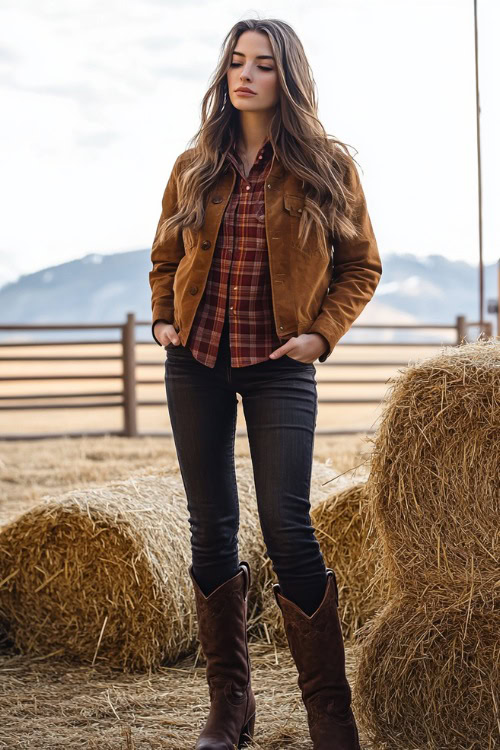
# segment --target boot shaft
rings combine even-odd
[[[328,697],[329,702],[335,704],[335,711],[340,714],[346,714],[349,710],[351,699],[351,691],[345,671],[345,652],[340,620],[338,613],[338,589],[334,571],[327,567],[327,582],[323,599],[315,612],[309,616],[296,604],[281,594],[279,584],[274,584],[273,589],[277,603],[283,614],[285,631],[291,653],[298,671],[298,682],[305,704],[319,692]]]
[[[189,572],[194,588],[198,621],[198,636],[206,661],[206,673],[209,684],[221,684],[229,680],[244,689],[250,679],[247,634],[248,591],[250,583],[250,567],[246,561],[240,561],[240,571],[234,576],[220,585],[206,597],[194,577],[193,565],[189,565]]]

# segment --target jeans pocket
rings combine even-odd
[[[169,344],[165,346],[165,350],[170,353],[176,351],[188,351],[187,347],[186,347],[179,343],[180,344],[174,345],[171,341]]]
[[[307,365],[310,363],[305,363],[295,359],[285,353],[286,354],[282,355],[282,358],[286,358],[286,360],[290,361],[298,365]]]

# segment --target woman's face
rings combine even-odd
[[[249,30],[242,33],[237,41],[230,66],[227,72],[227,80],[230,100],[235,108],[241,111],[251,111],[266,110],[275,107],[279,99],[278,86],[278,77],[275,63],[267,34]],[[255,93],[247,95],[242,95],[235,90],[241,86],[246,87]]]

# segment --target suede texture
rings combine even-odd
[[[373,296],[382,274],[382,265],[362,186],[354,162],[350,174],[350,186],[356,193],[356,209],[354,221],[358,228],[358,237],[351,241],[311,230],[305,249],[300,250],[297,241],[299,224],[304,207],[305,195],[302,181],[289,173],[276,158],[265,184],[265,221],[275,330],[283,343],[291,337],[314,332],[324,335],[329,347],[319,357],[319,362],[324,362]],[[188,227],[178,231],[168,240],[158,240],[163,220],[177,212],[177,184],[180,173],[189,163],[193,149],[188,149],[177,158],[163,194],[162,209],[151,251],[152,269],[149,274],[152,310],[152,336],[161,345],[154,335],[154,324],[160,320],[173,324],[182,345],[186,346],[195,314],[203,294],[222,218],[237,176],[232,166],[227,166],[219,176],[207,199],[203,228],[197,232]]]
[[[298,683],[307,713],[309,730],[314,750],[360,750],[358,730],[351,707],[351,689],[345,673],[345,655],[340,620],[338,614],[338,592],[335,574],[331,568],[327,568],[327,582],[324,597],[316,611],[309,617],[299,606],[282,595],[279,584],[272,585],[276,600],[283,614],[285,631],[292,656],[298,671]]]
[[[245,746],[245,733],[253,736],[256,708],[256,703],[251,684],[251,676],[247,637],[247,598],[250,581],[250,567],[246,561],[241,561],[239,573],[220,585],[206,598],[193,575],[193,566],[189,565],[189,572],[194,588],[198,622],[198,636],[207,662],[206,673],[210,698],[210,709],[208,717],[195,746],[195,750],[233,750],[235,743],[238,748]]]

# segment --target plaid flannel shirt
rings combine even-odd
[[[227,160],[236,170],[236,180],[221,223],[205,289],[194,318],[187,345],[196,359],[212,369],[216,361],[219,342],[226,313],[229,317],[229,334],[232,367],[243,367],[266,360],[271,352],[284,343],[276,334],[273,313],[265,222],[264,190],[266,174],[270,170],[273,154],[272,144],[267,139],[255,158],[249,174],[245,176],[243,164],[233,145],[227,156]]]

